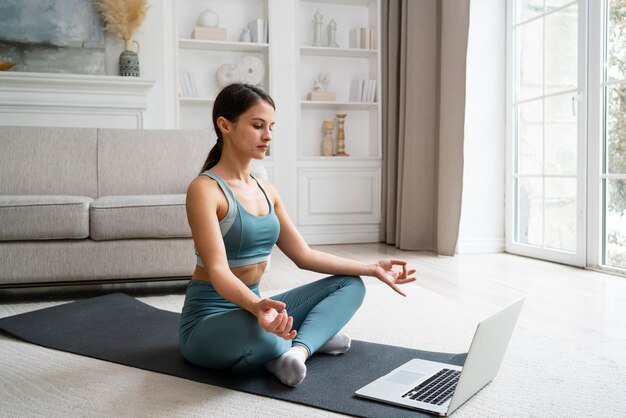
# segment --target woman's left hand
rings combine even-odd
[[[374,276],[389,286],[400,295],[405,296],[407,295],[397,286],[403,284],[410,283],[416,280],[416,277],[411,277],[416,271],[415,269],[407,270],[406,266],[407,262],[402,260],[394,259],[386,259],[377,262],[375,265]],[[394,265],[402,266],[402,271],[394,271],[393,268]]]

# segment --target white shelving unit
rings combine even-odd
[[[176,72],[192,73],[198,88],[198,97],[182,97],[177,99],[178,123],[179,128],[198,128],[211,129],[211,112],[215,96],[220,89],[215,77],[216,69],[223,63],[233,64],[246,55],[258,56],[266,65],[263,86],[272,96],[277,105],[276,118],[270,157],[260,163],[267,169],[291,216],[309,243],[316,244],[378,241],[381,203],[381,125],[380,88],[381,60],[379,48],[363,49],[349,48],[350,30],[362,27],[372,28],[378,45],[380,38],[380,0],[231,0],[227,2],[215,0],[177,0],[175,18],[178,34]],[[340,113],[347,114],[345,128],[347,157],[321,157],[322,122]],[[228,29],[227,41],[207,41],[190,39],[195,20],[205,8],[209,8],[220,16],[220,26]],[[324,39],[331,18],[337,23],[336,38],[339,48],[313,46],[313,16],[318,8],[324,17]],[[237,42],[241,31],[250,21],[259,17],[269,20],[269,43],[263,44]],[[376,79],[376,100],[372,102],[350,101],[351,81],[360,79]],[[306,96],[321,73],[328,73],[331,79],[329,90],[335,92],[337,101],[309,101]]]
[[[176,0],[175,5],[175,20],[178,39],[177,46],[177,65],[176,78],[182,73],[189,73],[197,88],[198,96],[178,97],[178,127],[183,128],[199,128],[212,129],[210,114],[215,97],[221,88],[215,75],[222,63],[235,65],[245,56],[256,56],[264,63],[266,73],[262,85],[269,91],[269,79],[268,75],[269,63],[268,59],[269,43],[239,42],[241,32],[249,22],[257,18],[268,19],[267,0],[231,0],[227,2],[212,0]],[[208,8],[215,12],[219,18],[218,26],[226,28],[228,37],[225,41],[193,39],[191,36],[198,16]],[[178,78],[174,85],[178,86]]]
[[[380,2],[375,0],[300,0],[297,13],[299,69],[298,74],[299,115],[298,170],[298,227],[310,243],[378,242],[380,219],[381,195],[381,135],[380,80],[381,66],[379,49],[350,49],[350,30],[363,27],[372,28],[378,44],[380,39]],[[348,114],[345,123],[346,151],[350,157],[320,157],[322,133],[321,126],[323,120],[336,120],[335,114]],[[323,16],[323,44],[328,42],[327,26],[332,19],[337,23],[335,37],[339,47],[326,47],[312,46],[314,35],[312,19],[318,9]],[[350,84],[359,79],[376,79],[376,100],[372,102],[351,101]],[[320,73],[330,74],[329,90],[335,93],[337,101],[310,101],[305,99]]]
[[[299,42],[299,78],[301,140],[299,151],[299,158],[307,158],[319,155],[320,129],[315,129],[315,125],[326,119],[334,120],[337,113],[344,113],[348,115],[345,122],[346,142],[346,150],[350,155],[349,160],[341,163],[358,164],[359,159],[381,158],[380,141],[381,136],[380,85],[380,54],[378,49],[366,49],[350,48],[350,31],[363,27],[372,29],[375,35],[376,43],[380,41],[379,24],[380,8],[379,1],[353,0],[322,1],[318,0],[300,0],[297,20],[300,31],[297,35]],[[328,43],[327,27],[332,18],[337,24],[335,37],[339,48],[312,46],[314,35],[312,17],[319,10],[323,17],[323,30],[322,43]],[[335,92],[337,100],[332,102],[322,101],[318,102],[306,100],[307,94],[311,89],[315,80],[322,73],[328,73],[331,79],[329,90]],[[376,80],[376,98],[374,102],[351,101],[350,91],[353,80],[370,79]]]

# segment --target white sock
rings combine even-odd
[[[339,332],[328,340],[324,345],[317,350],[318,353],[337,355],[345,353],[349,349],[351,345],[351,341],[350,337],[342,332]]]
[[[266,369],[272,373],[284,384],[290,386],[296,386],[306,377],[306,366],[305,364],[306,356],[302,349],[295,347],[291,347],[289,350],[279,357],[265,364]]]

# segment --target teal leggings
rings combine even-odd
[[[360,306],[365,294],[365,287],[360,277],[354,276],[331,276],[272,297],[271,299],[285,302],[288,315],[293,316],[293,328],[299,332],[293,340],[285,340],[275,334],[267,332],[259,326],[256,317],[247,311],[221,297],[210,283],[194,280],[189,282],[181,315],[179,334],[181,352],[188,361],[199,366],[210,368],[229,368],[242,361],[251,364],[263,364],[280,356],[294,345],[304,346],[310,354],[314,353],[326,342],[343,328]],[[254,285],[249,288],[259,296],[259,285]]]

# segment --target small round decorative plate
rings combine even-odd
[[[240,80],[241,82],[253,85],[257,85],[261,83],[264,77],[265,70],[263,62],[259,58],[255,56],[244,56],[240,61],[237,66],[237,70],[239,74]]]
[[[238,72],[236,67],[231,64],[223,64],[217,69],[216,76],[217,80],[220,86],[223,87],[232,83],[237,82],[239,77]]]

